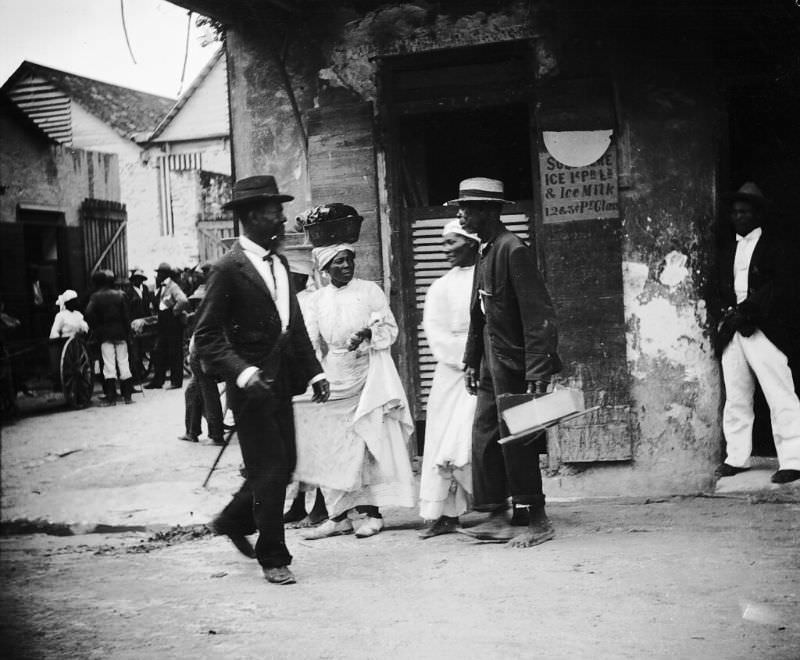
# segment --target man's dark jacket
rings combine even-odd
[[[719,261],[719,295],[711,312],[722,317],[726,309],[733,307],[739,311],[745,323],[751,330],[757,328],[780,350],[788,356],[796,355],[800,347],[800,260],[792,242],[777,234],[772,234],[765,228],[756,245],[749,265],[747,298],[737,305],[734,284],[734,261],[737,245],[735,241],[721,250]],[[737,329],[723,322],[718,332],[716,343],[717,354],[721,354]]]
[[[107,341],[123,341],[127,339],[129,331],[130,320],[124,295],[121,291],[111,288],[103,288],[92,294],[86,309],[86,320],[95,338],[102,342]]]
[[[128,285],[125,290],[125,294],[131,319],[137,319],[152,316],[155,312],[155,300],[154,293],[145,285],[141,286],[142,292],[141,298],[134,289],[133,285]]]
[[[479,368],[484,351],[483,332],[488,327],[489,342],[495,359],[511,370],[524,373],[525,381],[549,381],[551,375],[561,370],[561,363],[557,353],[557,332],[553,305],[539,273],[534,254],[520,238],[506,230],[501,230],[483,249],[476,266],[470,309],[470,325],[465,352],[464,361],[467,367]],[[486,310],[484,315],[480,302],[481,295],[484,299]]]
[[[262,278],[237,241],[230,251],[217,261],[211,270],[205,295],[198,310],[194,337],[196,351],[206,372],[227,381],[233,387],[237,378],[244,369],[250,366],[259,367],[269,379],[274,380],[273,393],[277,398],[286,399],[305,391],[311,378],[322,372],[307,334],[304,321],[290,279],[290,317],[286,336],[280,339],[280,350],[273,351],[281,335],[281,323],[278,311]],[[288,275],[289,267],[285,257],[279,256]]]

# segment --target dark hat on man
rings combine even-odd
[[[156,272],[165,272],[172,273],[173,271],[172,267],[168,263],[164,262],[161,262],[156,269]]]
[[[761,208],[765,208],[769,202],[757,185],[753,182],[746,182],[735,192],[727,194],[725,197],[731,204],[735,201],[745,201]]]
[[[447,201],[444,205],[458,205],[464,202],[492,202],[506,204],[515,202],[504,199],[504,186],[502,181],[483,177],[475,177],[462,180],[459,185],[459,194],[458,198]]]
[[[226,210],[259,201],[274,201],[280,203],[291,201],[295,197],[288,195],[280,194],[274,175],[258,175],[237,180],[233,187],[231,201],[221,207]]]

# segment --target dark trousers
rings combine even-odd
[[[192,374],[191,379],[185,390],[185,426],[187,435],[198,437],[201,433],[201,417],[206,416],[209,437],[213,440],[221,441],[223,437],[223,415],[218,388],[214,380],[202,371],[200,362],[196,355],[191,354],[189,363]]]
[[[245,482],[219,516],[225,528],[244,534],[250,534],[257,530],[259,534],[255,549],[260,566],[268,568],[290,565],[292,558],[285,544],[283,513],[285,494],[296,462],[294,419],[291,399],[278,400],[260,395],[253,396],[244,393],[232,383],[228,383],[227,391],[234,413],[239,441],[245,468]]]
[[[170,371],[171,385],[181,386],[183,381],[183,326],[181,320],[175,316],[171,310],[160,310],[158,314],[157,332],[158,339],[154,357],[154,371],[153,382],[157,384],[163,384],[166,377],[166,370]]]
[[[484,358],[481,365],[472,440],[472,460],[474,509],[478,511],[491,511],[506,506],[507,496],[511,496],[514,504],[544,507],[545,499],[542,489],[542,479],[539,464],[539,454],[534,444],[499,445],[498,441],[501,436],[500,421],[496,401],[497,395],[525,393],[526,386],[524,372],[513,370],[493,359],[487,336],[484,336]]]

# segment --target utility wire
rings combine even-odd
[[[124,0],[120,0],[120,10],[122,23],[125,39],[129,52],[134,64],[137,64],[130,42],[127,28],[126,23],[124,5]]]
[[[191,27],[192,11],[187,12],[187,27],[185,45],[185,49],[180,83],[178,93],[178,97],[182,93],[185,76],[187,65],[189,46],[190,33]]]

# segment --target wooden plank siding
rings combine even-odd
[[[307,112],[309,145],[308,170],[312,204],[316,206],[328,203],[339,202],[353,206],[364,218],[357,247],[357,274],[359,278],[370,280],[382,285],[381,249],[378,222],[378,203],[372,103],[364,103],[338,107],[313,109]]]
[[[127,237],[125,227],[127,220],[126,206],[118,202],[86,198],[81,207],[81,225],[83,229],[83,240],[86,272],[90,275],[100,269],[111,269],[116,276],[124,278],[127,274]]]

